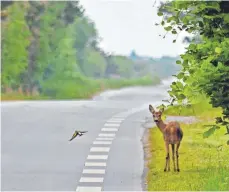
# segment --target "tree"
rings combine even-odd
[[[80,18],[76,18],[76,19],[73,25],[74,25],[75,30],[74,33],[75,38],[74,47],[76,50],[76,58],[79,64],[79,66],[81,70],[81,72],[85,74],[84,68],[85,70],[85,65],[87,65],[86,60],[86,50],[91,47],[92,47],[92,43],[97,39],[97,32],[95,28],[94,23],[89,21],[90,20],[86,17],[82,17]]]
[[[181,65],[182,69],[177,76],[178,80],[171,85],[172,90],[169,92],[170,96],[177,100],[180,103],[185,99],[190,97],[190,87],[192,87],[192,93],[197,92],[206,94],[210,99],[211,104],[215,107],[221,107],[223,110],[223,117],[217,117],[215,122],[225,126],[228,134],[229,134],[229,94],[228,86],[229,82],[229,56],[228,52],[229,42],[229,2],[223,1],[178,1],[174,1],[167,8],[172,14],[172,16],[163,19],[163,25],[165,30],[174,34],[179,34],[182,30],[194,35],[198,34],[201,38],[201,42],[197,43],[192,41],[187,49],[186,53],[181,55],[181,59],[176,62]],[[163,16],[164,14],[159,11],[158,15]],[[216,129],[220,126],[215,126],[210,129]],[[184,16],[180,17],[181,13]],[[207,133],[212,133],[212,130]]]
[[[74,77],[78,76],[79,70],[75,57],[74,42],[74,24],[70,23],[66,25],[66,22],[62,19],[56,19],[62,15],[68,2],[48,2],[45,11],[41,17],[40,34],[39,42],[40,48],[37,54],[37,69],[38,71],[36,79],[38,79],[41,83],[44,93],[47,94],[55,95],[57,90],[53,85],[62,78],[62,82],[66,79],[74,81]]]
[[[8,18],[8,22],[2,24],[2,56],[1,61],[2,65],[1,70],[1,78],[3,91],[5,87],[18,88],[22,82],[21,81],[21,75],[27,67],[28,61],[28,55],[27,48],[30,43],[31,33],[26,23],[24,16],[27,8],[25,3],[18,2],[14,2],[12,5],[7,7],[7,12],[9,13]]]
[[[40,26],[43,23],[40,23],[41,19],[40,21],[41,16],[45,9],[45,5],[43,2],[37,1],[32,1],[28,2],[28,10],[25,16],[26,21],[31,33],[30,44],[28,48],[28,54],[29,56],[27,68],[22,75],[22,77],[24,85],[29,92],[32,93],[33,88],[37,82],[34,78],[36,74],[37,70],[37,65],[36,67],[37,61],[37,54],[39,47]]]
[[[106,61],[104,57],[97,51],[91,48],[89,49],[88,47],[85,52],[85,60],[86,64],[83,66],[83,70],[86,76],[90,77],[99,78],[103,78],[104,76],[105,71],[106,67]]]

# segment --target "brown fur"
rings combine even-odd
[[[166,151],[166,162],[164,170],[165,172],[166,170],[170,171],[170,160],[169,145],[171,145],[172,149],[172,154],[174,169],[174,171],[180,171],[179,166],[178,156],[179,157],[178,151],[181,141],[183,137],[183,132],[181,128],[179,123],[173,121],[166,124],[165,124],[161,118],[161,116],[163,112],[163,110],[156,112],[152,106],[153,105],[149,105],[149,110],[152,114],[157,126],[163,134],[165,143]],[[176,158],[177,156],[176,163],[176,167],[175,164],[175,149],[176,151]],[[175,147],[176,144],[176,149]]]

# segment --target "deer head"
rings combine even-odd
[[[164,110],[165,109],[160,109],[159,111],[155,111],[155,110],[152,105],[149,105],[149,111],[152,113],[153,117],[155,123],[156,121],[156,123],[162,120],[161,117]]]

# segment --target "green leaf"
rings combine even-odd
[[[188,66],[188,60],[184,60],[182,65],[185,67]]]
[[[215,50],[216,53],[219,54],[223,51],[222,50],[220,47],[216,47]]]
[[[191,50],[195,49],[196,45],[194,44],[190,44],[188,48]]]
[[[229,145],[229,139],[227,142],[227,145]]]
[[[176,40],[173,40],[173,43],[176,43]]]
[[[172,29],[172,27],[170,26],[168,26],[166,27],[165,28],[166,31],[171,31]]]
[[[177,76],[178,79],[182,79],[184,77],[184,73],[182,72],[180,72]]]
[[[196,71],[193,69],[189,69],[189,73],[192,74]]]
[[[183,94],[179,94],[181,95],[178,95],[178,99],[182,100],[186,98],[187,97]]]
[[[176,61],[177,64],[181,64],[181,61],[179,60]]]
[[[224,21],[225,23],[229,23],[229,14],[225,14],[224,17]]]
[[[165,23],[163,20],[161,23],[162,27]]]
[[[158,16],[162,16],[164,14],[162,12],[158,12],[157,14]]]
[[[180,82],[176,82],[176,84],[179,89],[183,89],[183,84]]]
[[[174,16],[172,16],[168,18],[167,21],[168,23],[171,22],[171,21],[176,19],[176,17]]]
[[[184,83],[188,78],[188,76],[184,76],[183,79]]]
[[[172,97],[173,96],[173,92],[172,91],[168,91],[168,94]]]
[[[177,32],[178,31],[174,30],[173,29],[172,34],[177,34]]]
[[[205,132],[203,134],[203,138],[207,138],[215,132],[215,128],[213,127],[211,128]]]

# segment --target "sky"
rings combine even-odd
[[[132,50],[135,50],[137,54],[146,56],[159,57],[166,55],[167,56],[176,56],[183,53],[185,50],[185,46],[182,42],[182,38],[184,34],[179,35],[176,44],[171,42],[177,37],[171,34],[167,35],[165,39],[162,38],[166,31],[160,26],[155,26],[155,22],[160,22],[162,18],[157,15],[157,8],[153,6],[155,0],[80,0],[80,4],[85,8],[85,13],[90,19],[94,21],[100,37],[102,38],[100,45],[101,48],[106,51],[114,54],[129,55]],[[159,0],[155,1],[159,4]],[[163,35],[160,38],[159,34]]]

